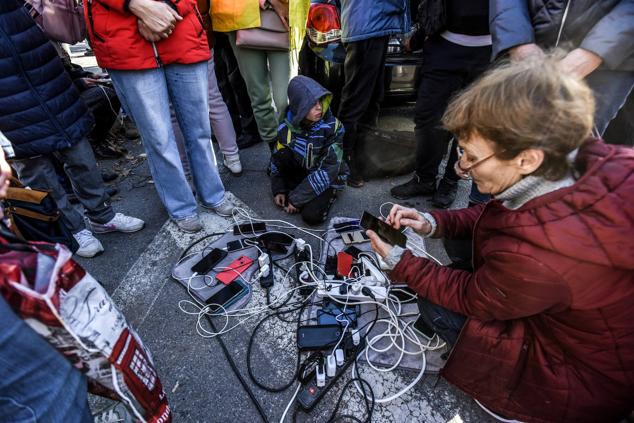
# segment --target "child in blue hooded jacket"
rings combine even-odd
[[[336,197],[336,192],[344,187],[348,168],[343,162],[343,151],[342,147],[344,128],[340,121],[329,110],[332,94],[311,78],[304,76],[297,76],[290,81],[288,88],[289,104],[284,122],[278,128],[278,141],[271,158],[270,170],[272,191],[275,203],[289,214],[301,212],[303,220],[309,224],[317,224],[326,220],[329,211]]]

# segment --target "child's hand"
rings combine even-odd
[[[286,199],[286,195],[282,193],[274,196],[274,201],[277,206],[281,207],[285,207]]]
[[[287,206],[283,209],[289,214],[295,214],[299,212],[299,209],[298,209],[289,202]]]

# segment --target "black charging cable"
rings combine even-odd
[[[257,333],[260,328],[266,321],[279,315],[286,314],[299,310],[297,321],[298,327],[301,321],[301,317],[307,304],[303,304],[298,307],[285,310],[281,310],[266,316],[254,327],[247,349],[247,368],[249,376],[255,385],[268,392],[275,393],[284,391],[294,384],[298,377],[301,364],[301,355],[298,350],[294,374],[288,382],[278,386],[274,386],[266,384],[256,378],[252,365],[252,351]]]
[[[339,420],[346,419],[361,423],[370,423],[374,411],[375,403],[375,398],[373,390],[370,384],[366,380],[359,377],[352,378],[345,384],[337,401],[330,417],[327,421],[327,423],[333,423]],[[367,414],[366,418],[362,420],[352,415],[347,414],[341,415],[337,415],[344,395],[346,391],[352,384],[357,382],[360,384],[364,399],[365,406]],[[368,391],[366,393],[366,386]]]

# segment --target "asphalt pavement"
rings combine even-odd
[[[110,184],[120,189],[113,199],[115,210],[144,219],[147,227],[135,234],[107,234],[99,236],[106,250],[99,257],[77,260],[101,282],[151,351],[176,422],[256,422],[262,420],[223,353],[217,338],[200,336],[195,315],[185,313],[195,311],[184,302],[190,298],[185,289],[170,277],[172,267],[184,249],[203,235],[224,231],[234,222],[200,209],[205,229],[202,234],[184,234],[170,221],[156,193],[141,143],[127,142],[128,156],[118,160],[102,160],[99,164],[102,168],[116,172],[120,177]],[[412,389],[393,401],[375,405],[372,422],[488,422],[493,420],[478,407],[472,399],[436,375],[426,375]],[[288,215],[274,205],[266,172],[269,157],[268,146],[260,144],[240,152],[244,171],[241,177],[232,176],[221,164],[220,173],[231,201],[259,218],[284,220],[303,227],[298,215]],[[295,325],[273,319],[258,332],[253,343],[252,360],[255,377],[275,386],[291,378],[295,363]],[[261,405],[270,423],[279,421],[295,390],[296,384],[279,393],[267,392],[257,387],[249,378],[246,365],[246,350],[259,316],[221,336],[239,371]],[[347,188],[339,195],[331,211],[331,216],[360,217],[365,209],[377,215],[390,209],[389,189],[407,180],[406,176],[370,180],[362,189]],[[402,370],[378,374],[362,362],[360,372],[371,384],[377,398],[390,396],[411,383],[418,372]],[[382,110],[379,127],[385,137],[399,137],[406,131],[413,131],[413,104],[399,104]],[[296,413],[297,421],[324,422],[330,419],[343,386],[350,378],[349,371],[311,413]],[[338,415],[351,414],[362,420],[366,417],[362,398],[352,389],[345,393]],[[84,57],[85,45],[71,47],[73,61],[89,68],[95,66],[94,57]],[[436,240],[426,240],[427,251],[445,263],[447,258],[441,243]],[[466,206],[469,186],[461,182],[454,207]],[[403,204],[423,210],[430,209],[429,198],[416,198]],[[249,306],[265,304],[262,292],[256,286]],[[107,405],[109,401],[96,397],[90,397],[94,411]],[[286,421],[291,422],[292,406]]]
[[[169,220],[157,196],[140,142],[126,144],[130,151],[125,159],[100,161],[100,167],[118,172],[120,178],[112,184],[120,190],[113,200],[115,210],[145,219],[146,228],[135,234],[107,234],[100,237],[107,251],[95,258],[79,260],[105,287],[152,352],[159,374],[169,398],[176,422],[254,422],[260,420],[258,413],[224,356],[217,339],[200,336],[196,329],[196,316],[185,313],[188,293],[170,277],[171,269],[184,248],[204,234],[187,235],[181,232]],[[476,422],[487,421],[488,417],[470,398],[435,375],[426,375],[413,389],[394,401],[377,405],[372,418],[376,422]],[[221,166],[221,175],[231,201],[257,216],[267,219],[279,219],[302,225],[300,217],[287,215],[273,204],[266,170],[269,154],[266,145],[260,144],[240,152],[245,173],[237,178]],[[294,364],[295,325],[281,322],[263,326],[254,343],[253,366],[257,377],[274,383],[290,378]],[[408,176],[371,180],[361,189],[348,188],[340,194],[331,211],[331,215],[357,217],[365,210],[378,214],[389,209],[391,187],[407,180]],[[246,374],[246,349],[258,317],[222,336],[242,375],[248,383],[271,421],[278,421],[294,392],[295,385],[281,393],[270,393],[256,387]],[[361,372],[371,383],[378,397],[391,395],[409,384],[416,376],[416,372],[400,370],[380,375],[361,363]],[[411,130],[411,104],[383,111],[379,127],[388,133],[392,130]],[[296,415],[298,421],[327,421],[331,414],[342,387],[349,376],[345,376],[312,413]],[[341,413],[350,413],[360,418],[365,417],[362,399],[353,389],[345,394]],[[232,225],[232,221],[201,210],[206,233],[222,232]],[[441,260],[447,261],[440,242],[431,240],[426,249]],[[454,207],[465,205],[468,187],[461,185]],[[417,198],[407,204],[422,209],[429,209],[427,198]],[[250,304],[262,304],[263,296],[256,289]],[[94,408],[100,408],[108,403],[103,399],[91,398]]]

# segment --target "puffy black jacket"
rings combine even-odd
[[[580,47],[598,55],[603,59],[605,68],[612,70],[634,71],[634,0],[490,0],[490,27],[493,38],[493,58],[515,46],[528,43],[536,43],[545,48],[554,47],[567,4],[570,2],[568,15],[564,24],[560,43],[562,47]]]
[[[72,146],[88,134],[93,126],[93,117],[82,101],[78,92],[63,66],[52,44],[27,13],[16,0],[1,0],[0,5],[0,129],[13,145],[17,159],[48,153]]]

